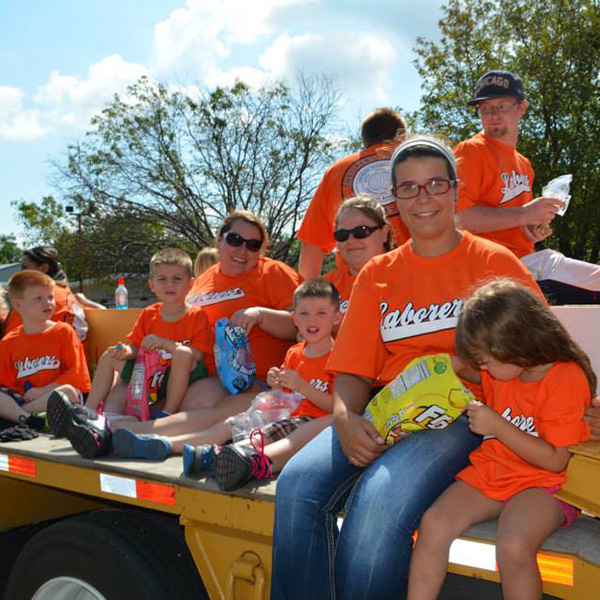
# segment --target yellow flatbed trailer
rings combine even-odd
[[[213,481],[182,476],[182,457],[172,457],[163,462],[136,461],[110,456],[95,460],[82,459],[65,440],[42,434],[36,440],[0,444],[0,596],[6,600],[173,600],[199,598],[230,600],[257,600],[269,598],[275,482],[250,485],[235,493],[221,493]],[[574,448],[574,456],[569,465],[567,482],[560,496],[587,512],[568,530],[560,530],[547,539],[539,554],[546,595],[567,600],[589,600],[600,597],[600,521],[592,515],[600,516],[600,442],[588,442]],[[497,583],[498,575],[494,555],[495,521],[488,521],[470,529],[452,546],[449,573]],[[600,373],[600,307],[591,312],[579,312],[572,329],[580,322],[585,324],[579,337]],[[100,348],[119,339],[118,333],[99,332],[97,326],[108,319],[128,328],[135,315],[106,312],[89,320],[92,327],[88,350],[96,358]],[[493,596],[461,593],[440,598],[489,598]],[[576,313],[567,311],[569,319]]]

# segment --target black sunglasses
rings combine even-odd
[[[364,239],[370,237],[372,233],[381,228],[381,226],[372,226],[360,225],[362,226],[357,226],[352,229],[339,229],[334,232],[334,237],[336,241],[340,242],[344,242],[348,240],[351,235],[356,239]]]
[[[261,248],[263,243],[262,240],[256,239],[247,239],[236,233],[231,231],[227,231],[223,236],[224,241],[225,240],[227,244],[233,247],[240,247],[245,244],[249,252],[258,252]]]

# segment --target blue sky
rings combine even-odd
[[[0,234],[22,233],[9,202],[13,200],[36,201],[55,192],[51,183],[51,161],[63,159],[68,144],[84,135],[92,115],[143,74],[168,84],[213,86],[232,83],[236,77],[257,85],[265,78],[292,77],[297,70],[333,74],[346,101],[343,118],[354,128],[360,116],[378,106],[401,106],[407,109],[417,109],[421,92],[412,49],[418,35],[436,39],[441,0],[383,0],[371,2],[352,0],[143,0],[0,0]]]

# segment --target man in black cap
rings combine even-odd
[[[457,207],[459,222],[461,227],[507,247],[523,260],[551,301],[556,304],[579,304],[600,303],[600,267],[572,259],[552,250],[534,251],[534,243],[543,240],[552,233],[550,224],[564,203],[560,199],[545,197],[533,198],[532,189],[534,174],[529,160],[517,151],[519,124],[528,107],[521,79],[508,71],[490,71],[477,80],[474,97],[466,104],[476,107],[484,131],[456,145],[454,152],[458,160],[459,196]]]

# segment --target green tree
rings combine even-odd
[[[92,121],[92,128],[82,141],[69,147],[67,164],[57,164],[57,184],[66,197],[76,198],[106,214],[117,215],[126,210],[130,220],[148,224],[160,224],[166,237],[182,240],[194,250],[213,243],[216,225],[233,209],[246,209],[261,215],[274,242],[272,255],[292,263],[295,257],[294,235],[320,176],[331,160],[332,145],[328,140],[338,96],[330,81],[324,78],[310,79],[299,77],[295,86],[274,82],[255,91],[240,81],[231,87],[201,92],[195,97],[143,78],[129,88],[126,97],[118,97]]]
[[[22,250],[18,245],[15,235],[11,234],[9,235],[0,235],[0,264],[8,264],[18,262],[22,256]]]
[[[476,80],[489,69],[505,69],[522,76],[530,106],[521,126],[519,149],[532,161],[536,175],[535,192],[539,194],[542,186],[557,175],[573,173],[572,198],[568,214],[553,221],[554,234],[547,244],[573,257],[597,262],[600,254],[600,139],[597,131],[600,120],[600,3],[596,0],[511,0],[451,0],[442,8],[444,15],[439,24],[441,37],[436,43],[422,38],[417,40],[415,64],[421,76],[424,93],[418,117],[420,129],[438,132],[457,142],[474,134],[479,129],[475,113],[466,109],[466,102],[471,97]]]

